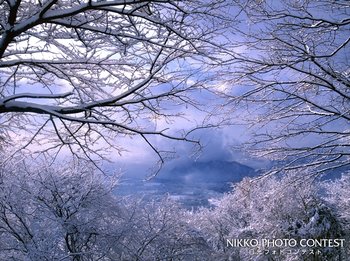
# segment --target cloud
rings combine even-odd
[[[203,146],[200,152],[196,154],[196,149],[193,144],[187,142],[175,141],[164,139],[160,139],[156,140],[156,147],[163,148],[174,149],[176,152],[173,159],[167,162],[160,173],[165,172],[179,165],[185,164],[192,161],[214,161],[218,160],[223,161],[234,161],[241,157],[232,150],[232,146],[241,143],[237,139],[240,135],[243,129],[236,126],[232,126],[221,129],[204,129],[193,132],[193,138],[198,138]],[[137,139],[133,140],[128,140],[128,146],[125,142],[124,146],[128,148],[129,151],[125,153],[120,157],[115,157],[115,166],[121,167],[124,171],[124,176],[129,177],[138,177],[143,178],[150,174],[150,170],[158,160],[157,155],[140,140]]]

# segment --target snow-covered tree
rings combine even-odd
[[[247,145],[253,154],[284,162],[278,170],[288,171],[289,170],[310,168],[309,175],[317,175],[333,169],[349,167],[349,143],[350,109],[349,105],[350,41],[348,32],[350,28],[349,1],[296,1],[292,0],[274,1],[239,0],[234,1],[242,11],[237,18],[243,22],[232,29],[236,34],[234,41],[234,50],[239,50],[231,56],[231,69],[226,73],[229,83],[233,88],[227,90],[227,94],[232,98],[232,103],[241,108],[247,106],[248,111],[243,120],[254,126],[254,139],[250,139]]]
[[[34,169],[23,164],[15,164],[11,170],[9,164],[2,171],[0,204],[1,208],[0,221],[0,235],[1,239],[0,254],[3,260],[55,260],[95,260],[104,256],[109,250],[111,242],[105,237],[113,230],[109,230],[109,223],[113,221],[117,224],[119,212],[111,190],[112,181],[105,182],[108,177],[95,175],[92,167],[75,163],[66,163],[63,167],[43,165]]]
[[[114,175],[108,176],[94,170],[93,165],[80,164],[78,161],[66,162],[63,166],[43,164],[37,166],[27,165],[22,161],[13,160],[3,165],[0,174],[0,260],[60,260],[87,261],[102,260],[107,261],[120,260],[203,260],[208,254],[210,249],[199,231],[192,228],[185,217],[185,210],[173,201],[166,198],[160,201],[148,202],[140,199],[116,197],[114,189],[117,179]]]
[[[205,209],[192,215],[194,226],[202,232],[204,237],[216,253],[214,255],[217,259],[230,260],[269,260],[275,257],[285,260],[316,260],[320,258],[327,260],[337,260],[343,256],[344,249],[336,248],[313,248],[314,252],[320,250],[318,254],[312,254],[308,251],[291,254],[287,254],[288,247],[278,247],[271,245],[260,245],[256,248],[249,248],[231,247],[227,244],[227,240],[238,239],[257,239],[260,243],[264,239],[294,239],[298,242],[302,239],[343,238],[343,227],[340,221],[327,203],[322,200],[318,190],[319,184],[301,182],[295,175],[282,178],[273,177],[259,181],[255,181],[247,179],[236,185],[231,193],[216,201],[215,208],[211,210]],[[277,251],[274,255],[271,250]],[[269,253],[263,252],[270,249]],[[299,245],[292,249],[298,249]]]
[[[87,0],[83,1],[57,0],[31,1],[11,0],[0,2],[0,90],[1,138],[19,148],[27,148],[30,144],[36,145],[30,149],[57,154],[65,147],[74,154],[91,159],[94,155],[105,156],[106,148],[113,147],[118,153],[125,149],[114,141],[123,136],[136,136],[143,140],[163,159],[164,154],[153,142],[151,135],[157,135],[164,138],[197,142],[187,135],[191,130],[207,125],[201,121],[194,122],[190,128],[176,133],[167,130],[168,125],[180,116],[185,117],[184,106],[211,112],[207,102],[203,108],[194,94],[198,91],[204,92],[211,88],[206,84],[214,74],[206,74],[209,60],[211,69],[218,61],[218,52],[221,40],[216,37],[226,25],[224,2],[220,1],[216,2],[194,0],[182,1],[160,0],[149,1],[139,0]]]
[[[124,201],[124,206],[126,210],[125,222],[123,226],[124,229],[120,239],[114,250],[116,254],[113,260],[189,260],[206,260],[206,257],[210,255],[210,248],[199,231],[194,229],[187,221],[185,214],[185,210],[172,200],[165,198],[159,201],[145,202],[141,200],[130,200]]]
[[[339,219],[342,225],[343,231],[343,235],[348,243],[350,239],[350,194],[349,190],[350,182],[350,173],[348,172],[339,179],[332,181],[328,181],[323,184],[324,190],[325,188],[325,193],[324,197],[326,201],[331,207],[335,214]],[[350,256],[350,245],[346,243],[346,249],[345,256]]]

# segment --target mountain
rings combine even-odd
[[[239,182],[245,177],[252,177],[256,175],[255,170],[245,165],[232,161],[224,161],[217,160],[213,161],[193,162],[188,162],[184,164],[178,165],[163,172],[153,179],[149,181],[142,181],[135,179],[130,179],[122,182],[116,194],[129,195],[142,195],[148,199],[153,199],[168,195],[176,200],[188,208],[196,208],[200,206],[209,206],[209,199],[220,197],[222,194],[231,190],[231,184]]]
[[[217,161],[197,162],[190,162],[184,165],[178,166],[165,173],[156,177],[155,181],[165,184],[175,185],[186,188],[187,187],[202,187],[222,193],[229,191],[231,183],[235,183],[241,181],[245,177],[251,177],[255,175],[254,169],[239,163],[231,161],[223,161],[215,160]]]

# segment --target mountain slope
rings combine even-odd
[[[121,183],[116,192],[118,195],[141,195],[146,199],[157,199],[167,194],[188,208],[196,208],[200,206],[209,206],[209,198],[219,198],[222,194],[231,190],[231,184],[241,181],[245,177],[252,177],[256,175],[254,169],[239,163],[231,161],[225,161],[215,160],[217,161],[193,162],[188,162],[163,171],[155,178],[149,181],[142,182],[140,179],[131,178]]]
[[[236,162],[222,161],[215,160],[217,161],[199,162],[191,162],[184,165],[178,166],[156,178],[155,181],[166,184],[167,183],[183,187],[204,187],[219,192],[227,192],[230,188],[230,184],[241,181],[245,177],[251,177],[256,174],[254,169],[242,164]]]

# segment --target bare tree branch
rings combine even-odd
[[[348,1],[308,1],[304,2],[286,1],[235,1],[242,11],[241,17],[250,23],[234,29],[238,39],[232,43],[233,48],[243,48],[241,52],[231,52],[231,59],[227,60],[229,74],[222,74],[230,84],[241,86],[246,89],[237,93],[234,86],[230,93],[224,93],[232,99],[230,103],[240,107],[247,106],[246,119],[255,132],[255,138],[246,143],[247,149],[257,156],[263,156],[280,163],[278,169],[270,172],[291,171],[310,168],[310,175],[337,169],[342,172],[347,168],[350,157],[348,133],[350,124],[349,75],[350,71],[349,40],[350,18],[346,10],[350,7]]]
[[[22,134],[33,137],[32,143],[43,142],[45,134],[48,138],[42,150],[46,152],[51,150],[60,151],[63,144],[73,153],[77,154],[76,147],[88,158],[93,159],[92,155],[100,155],[92,145],[101,141],[107,146],[122,151],[113,141],[116,135],[139,135],[163,161],[160,151],[146,136],[157,135],[166,139],[195,142],[185,133],[205,125],[191,126],[182,135],[175,135],[175,130],[157,129],[155,122],[183,117],[182,107],[185,103],[193,109],[208,113],[208,106],[197,101],[196,93],[207,90],[213,96],[212,85],[206,84],[215,79],[214,73],[208,73],[219,63],[223,41],[219,41],[220,31],[227,26],[219,25],[224,20],[226,24],[230,19],[226,12],[224,2],[213,3],[197,0],[175,1],[161,0],[147,1],[143,0],[83,1],[58,0],[38,1],[2,1],[0,11],[0,114],[4,122],[17,123]],[[8,123],[5,132],[10,140],[14,135],[14,129]],[[178,108],[172,112],[166,112],[169,106]],[[40,135],[35,134],[40,130]]]

